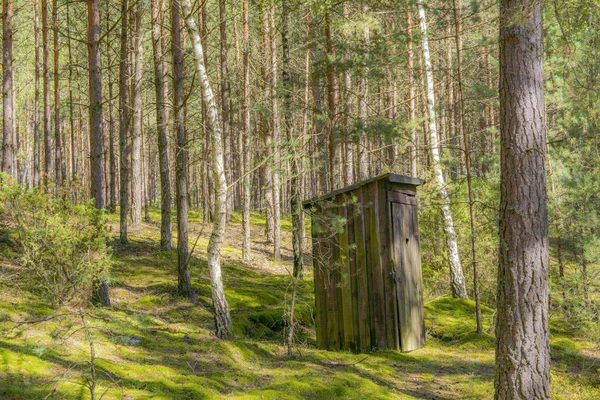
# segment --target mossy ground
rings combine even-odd
[[[253,399],[399,399],[408,398],[443,399],[484,399],[493,397],[494,340],[489,331],[494,311],[484,307],[484,335],[476,336],[472,302],[447,298],[436,299],[425,305],[428,344],[422,349],[409,354],[386,351],[364,354],[320,351],[314,348],[314,325],[312,309],[312,276],[309,270],[301,287],[297,315],[301,322],[294,357],[287,357],[284,343],[285,327],[282,319],[290,288],[291,251],[289,222],[285,221],[283,259],[277,263],[270,261],[270,247],[263,239],[264,220],[258,215],[252,216],[254,260],[244,263],[241,258],[241,231],[237,215],[229,227],[223,257],[225,285],[235,330],[235,339],[226,343],[214,337],[210,310],[210,289],[205,253],[210,227],[205,227],[194,250],[192,264],[193,284],[199,295],[199,303],[195,304],[176,295],[176,253],[158,251],[158,212],[152,209],[152,222],[132,233],[129,245],[112,242],[115,263],[111,276],[112,309],[85,310],[96,353],[97,397],[107,399],[203,399],[220,398]],[[58,309],[48,306],[47,301],[35,297],[19,284],[19,266],[14,264],[15,252],[0,242],[0,399],[89,399],[90,348],[78,309]],[[559,334],[552,338],[552,370],[553,394],[556,399],[596,399],[600,397],[600,352],[597,344]],[[202,229],[200,215],[192,213],[191,246]]]

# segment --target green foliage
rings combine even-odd
[[[108,230],[104,212],[95,208],[93,204],[75,205],[67,198],[58,198],[36,189],[27,190],[21,185],[4,184],[0,189],[2,194],[0,198],[7,216],[14,224],[14,240],[20,250],[21,263],[24,268],[22,278],[32,291],[58,305],[69,303],[81,304],[91,299],[96,285],[108,276],[111,263],[110,249],[106,244]]]

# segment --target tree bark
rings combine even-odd
[[[43,59],[42,63],[43,75],[43,116],[44,146],[43,182],[45,190],[48,190],[48,185],[51,180],[52,163],[51,154],[50,120],[51,116],[50,109],[50,95],[49,70],[48,21],[48,7],[47,0],[42,0],[41,4],[42,10],[42,49]]]
[[[172,246],[171,209],[171,185],[170,181],[169,146],[169,125],[167,69],[165,55],[164,33],[163,28],[165,20],[164,15],[165,9],[164,0],[151,0],[152,11],[154,67],[155,77],[156,111],[156,120],[158,132],[158,152],[160,176],[161,196],[161,239],[160,246],[162,250],[170,250]]]
[[[220,31],[220,57],[221,79],[221,103],[223,130],[223,137],[225,149],[224,160],[225,158],[226,178],[228,182],[232,182],[231,166],[232,162],[231,149],[231,127],[230,123],[231,105],[232,104],[230,94],[231,91],[228,67],[228,54],[227,31],[227,19],[226,0],[219,0],[219,15],[220,19],[219,23]],[[232,205],[232,193],[228,193],[227,200],[227,220],[231,219]]]
[[[181,0],[181,4],[186,23],[193,46],[196,67],[202,87],[202,93],[207,105],[212,127],[211,143],[212,151],[212,163],[215,191],[215,207],[213,227],[207,250],[208,256],[208,266],[211,279],[212,296],[215,315],[216,335],[221,339],[230,339],[232,335],[232,325],[222,280],[220,260],[220,251],[222,247],[225,232],[226,218],[227,184],[225,174],[223,151],[223,140],[220,117],[206,69],[199,32],[196,22],[191,14],[190,0]]]
[[[427,95],[427,102],[429,117],[430,143],[430,147],[435,178],[437,182],[441,200],[441,206],[444,219],[444,227],[446,235],[448,247],[448,255],[450,266],[450,272],[452,292],[454,297],[463,298],[467,298],[467,294],[463,271],[458,251],[457,239],[450,207],[450,201],[441,164],[435,107],[435,100],[433,72],[429,50],[429,45],[427,33],[427,27],[423,0],[418,1],[419,12],[422,34],[422,40],[423,56],[425,64]]]
[[[54,62],[53,66],[54,82],[54,131],[55,141],[54,145],[55,151],[55,178],[57,186],[60,186],[66,178],[66,171],[63,163],[62,138],[61,128],[60,105],[59,67],[58,18],[58,9],[57,0],[53,0],[53,8],[52,12],[53,24],[53,50]]]
[[[546,143],[544,91],[542,4],[540,0],[500,0],[500,100],[501,167],[500,238],[500,249],[497,292],[496,357],[495,399],[551,399],[548,311],[548,275],[549,271],[548,248],[548,222],[545,161]]]
[[[89,112],[90,150],[91,150],[90,159],[90,169],[92,196],[95,200],[95,205],[97,209],[104,209],[104,170],[103,154],[104,148],[103,142],[102,89],[101,60],[100,47],[100,35],[101,31],[100,22],[99,0],[87,0],[87,6],[88,28],[87,32],[88,46],[89,92],[90,101]],[[104,280],[98,284],[97,296],[99,301],[106,306],[110,306],[110,302],[107,282]]]
[[[281,191],[280,176],[279,171],[281,167],[280,162],[280,138],[279,105],[278,93],[277,50],[277,43],[275,33],[276,28],[275,23],[275,3],[273,2],[270,9],[270,39],[271,49],[270,53],[271,57],[272,101],[272,145],[273,163],[274,169],[272,173],[273,185],[272,191],[273,205],[273,258],[280,261],[281,235],[281,201],[280,197]]]
[[[35,63],[34,92],[35,90],[33,117],[34,152],[33,159],[33,186],[38,187],[40,183],[40,157],[41,153],[40,142],[39,122],[40,116],[39,108],[40,86],[40,61],[39,14],[39,0],[33,0],[34,26]]]
[[[171,20],[173,71],[173,106],[175,123],[176,153],[176,194],[178,241],[177,249],[178,255],[178,292],[187,297],[193,297],[194,293],[192,288],[189,264],[188,223],[189,204],[188,199],[189,184],[188,179],[188,153],[187,134],[184,119],[183,67],[183,61],[181,31],[181,24],[180,1],[176,0],[171,0]]]
[[[132,112],[131,162],[131,225],[134,227],[140,227],[142,222],[142,198],[143,194],[142,175],[142,130],[143,108],[142,91],[143,69],[143,51],[144,29],[143,24],[144,0],[134,0],[137,1],[133,22],[133,52],[132,56],[133,66],[133,73],[131,86],[132,96]]]
[[[264,190],[265,228],[266,237],[268,243],[274,243],[274,234],[275,226],[273,209],[274,211],[273,164],[271,160],[267,160],[263,169],[264,175],[263,182]],[[270,84],[272,81],[270,77],[272,73],[271,69],[272,65],[270,54],[271,50],[271,46],[269,12],[266,5],[262,6],[263,53],[265,61],[263,66],[265,106],[273,95]],[[262,119],[263,131],[264,149],[267,158],[272,157],[273,153],[273,142],[272,131],[266,118]]]
[[[408,68],[409,102],[408,100],[409,113],[411,146],[410,157],[411,171],[412,175],[416,177],[418,173],[417,168],[417,145],[416,112],[417,107],[416,102],[417,93],[416,92],[415,78],[413,41],[412,26],[412,13],[409,7],[406,14],[407,33],[408,66]]]
[[[462,63],[462,41],[461,37],[462,31],[462,0],[457,1],[453,0],[453,10],[455,33],[455,41],[457,64],[457,84],[459,103],[459,116],[458,120],[463,136],[463,146],[465,158],[465,165],[468,191],[471,237],[471,245],[473,276],[473,286],[476,305],[476,312],[477,334],[483,334],[479,286],[477,248],[475,197],[472,182],[472,171],[470,141],[469,135],[465,121],[465,111],[463,90]]]
[[[361,78],[359,98],[359,116],[363,126],[360,137],[358,139],[358,179],[359,181],[367,179],[369,174],[369,164],[368,141],[364,125],[366,125],[368,116],[368,105],[369,83],[368,75],[369,71],[368,65],[363,66],[363,74]],[[365,50],[365,58],[368,64],[368,53],[370,41],[370,28],[366,23],[363,29],[363,38]],[[368,4],[364,3],[362,8],[363,16],[366,16],[369,10]]]
[[[122,0],[121,7],[121,32],[119,74],[120,104],[119,108],[120,112],[119,129],[120,167],[120,243],[127,243],[128,239],[128,222],[129,200],[129,154],[127,140],[129,130],[130,116],[129,91],[129,70],[128,66],[129,52],[129,39],[128,35],[129,23],[129,0]]]
[[[2,163],[1,170],[17,179],[17,152],[15,140],[15,103],[14,70],[13,38],[14,18],[14,0],[4,0],[3,5],[2,21],[3,29],[3,113],[3,132],[2,155]]]
[[[243,31],[243,73],[244,77],[242,101],[242,115],[243,137],[241,170],[242,180],[242,212],[243,242],[242,251],[244,260],[251,260],[251,241],[250,218],[251,184],[251,160],[250,115],[249,97],[250,95],[250,48],[249,31],[248,8],[248,0],[243,0],[242,7]]]

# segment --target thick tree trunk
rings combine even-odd
[[[129,70],[128,66],[129,52],[128,38],[129,20],[129,0],[122,0],[121,7],[121,36],[120,49],[119,72],[119,87],[120,91],[119,104],[120,115],[119,128],[120,168],[120,243],[127,243],[128,239],[128,221],[129,199],[129,160],[127,139],[129,128],[130,118],[129,89]]]
[[[202,88],[202,93],[207,105],[212,127],[211,143],[212,151],[212,162],[215,190],[215,207],[213,228],[207,249],[208,257],[208,266],[211,279],[212,295],[215,314],[216,335],[221,339],[228,339],[232,337],[232,325],[222,280],[220,260],[220,251],[222,247],[225,232],[226,220],[227,184],[225,174],[223,151],[223,140],[217,103],[214,97],[207,72],[198,28],[196,22],[191,14],[190,0],[180,0],[187,27],[192,40],[196,66]]]
[[[3,125],[2,160],[1,170],[15,178],[17,177],[17,152],[15,140],[15,107],[14,74],[13,38],[14,16],[14,0],[4,0],[3,5],[2,21],[3,29],[3,100]]]
[[[496,330],[496,360],[495,399],[551,399],[548,311],[548,275],[549,271],[548,248],[548,225],[545,158],[546,146],[544,91],[542,3],[538,0],[501,0],[500,5],[500,111],[501,163],[500,244],[497,302],[498,308]]]
[[[99,0],[87,0],[87,6],[88,28],[87,32],[88,46],[89,92],[90,101],[89,112],[90,148],[91,152],[90,157],[90,169],[92,196],[95,200],[95,205],[97,209],[104,209],[104,170],[103,154],[104,148],[103,144],[102,107],[102,84],[101,65],[100,42],[100,21]],[[96,295],[101,303],[106,306],[110,306],[110,302],[107,281],[102,281],[99,285]]]
[[[448,249],[448,256],[450,264],[450,272],[452,291],[454,297],[463,298],[467,298],[467,294],[464,276],[458,250],[457,238],[450,208],[450,201],[441,164],[437,126],[436,122],[434,84],[433,77],[433,71],[430,56],[424,5],[423,0],[419,0],[418,3],[422,34],[422,38],[423,56],[425,64],[427,95],[427,103],[429,116],[430,146],[432,157],[432,164],[436,181],[438,185],[442,204],[441,206],[444,219],[444,227],[446,234]]]
[[[160,245],[162,250],[170,250],[172,246],[171,215],[171,190],[169,156],[169,130],[168,95],[167,72],[165,53],[164,33],[163,28],[165,20],[164,15],[165,9],[164,4],[164,0],[151,0],[152,11],[154,67],[155,75],[156,113],[156,120],[158,132],[158,152],[160,176],[161,196],[161,243]]]
[[[192,288],[189,264],[188,223],[189,204],[188,199],[189,184],[188,179],[188,152],[187,135],[184,118],[183,68],[183,61],[181,33],[181,23],[180,2],[176,0],[171,0],[171,20],[173,71],[173,104],[175,124],[176,152],[176,194],[178,241],[177,249],[178,255],[178,292],[187,297],[193,297],[194,293]]]
[[[250,121],[250,108],[249,104],[250,88],[250,51],[248,9],[248,0],[243,0],[242,6],[243,32],[243,73],[244,77],[242,101],[242,122],[243,130],[241,170],[242,180],[242,198],[243,242],[242,250],[244,260],[251,260],[251,241],[250,218],[251,184],[251,154]]]
[[[142,220],[142,198],[143,194],[142,175],[142,130],[143,108],[142,96],[143,64],[143,51],[144,29],[143,24],[144,0],[136,0],[137,2],[133,21],[133,51],[132,58],[133,62],[132,91],[132,110],[131,165],[131,223],[133,227],[137,227],[141,226]]]

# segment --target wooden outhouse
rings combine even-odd
[[[422,291],[422,278],[420,256],[416,188],[424,182],[420,179],[388,173],[304,202],[304,208],[311,214],[316,313],[317,343],[318,348],[332,350],[345,349],[357,352],[391,349],[407,352],[421,348],[425,342]]]

